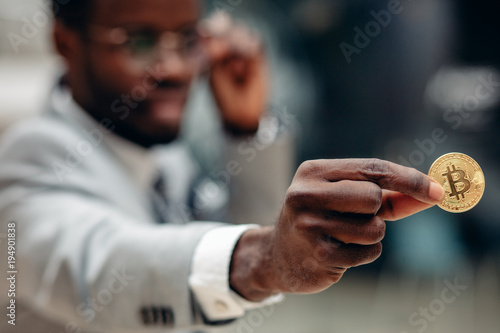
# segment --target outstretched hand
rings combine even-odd
[[[381,241],[385,234],[385,220],[397,220],[431,207],[442,200],[444,192],[441,186],[419,171],[389,162],[375,159],[348,159],[344,160],[321,160],[305,162],[300,166],[288,191],[276,227],[248,231],[242,236],[233,255],[231,278],[231,286],[245,297],[252,300],[259,300],[276,292],[305,293],[317,293],[337,282],[348,268],[372,262],[380,256],[382,249]]]

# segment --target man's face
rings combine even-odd
[[[74,66],[80,66],[83,71],[81,86],[72,87],[75,97],[75,89],[84,89],[84,100],[79,102],[96,118],[106,117],[113,120],[117,133],[144,146],[168,142],[178,136],[180,124],[190,85],[198,69],[197,56],[188,56],[174,49],[180,45],[177,39],[164,31],[181,32],[183,36],[195,36],[201,8],[198,0],[95,0],[92,14],[89,21],[89,39],[82,38],[84,54]],[[126,44],[109,43],[108,39],[120,40],[121,35],[114,28],[128,36],[139,36],[138,40],[133,41],[135,47],[148,49],[152,40],[147,37],[169,35],[151,56],[137,55],[130,52],[130,39]]]

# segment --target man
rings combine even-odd
[[[2,322],[2,332],[135,332],[169,328],[190,329],[198,325],[216,325],[241,317],[247,309],[275,302],[281,293],[316,293],[337,282],[348,268],[371,262],[380,255],[386,220],[399,219],[427,208],[442,199],[444,192],[440,186],[418,171],[380,160],[323,160],[306,162],[299,168],[287,193],[274,227],[224,225],[220,223],[184,223],[178,207],[188,208],[190,174],[184,165],[185,155],[175,144],[189,88],[200,63],[199,43],[203,41],[210,63],[210,82],[226,130],[236,137],[256,133],[266,102],[266,64],[259,44],[251,34],[223,19],[207,24],[198,32],[200,5],[197,0],[106,0],[57,2],[56,1],[55,46],[66,62],[67,71],[60,86],[55,89],[48,112],[11,130],[5,137],[0,153],[0,213],[3,231],[13,224],[15,231],[15,284],[10,279],[5,288],[15,288],[15,294],[6,300],[2,291],[2,304],[14,304],[14,325]],[[163,195],[151,205],[148,195],[152,183]]]

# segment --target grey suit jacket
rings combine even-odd
[[[3,139],[0,151],[0,233],[6,233],[8,223],[16,222],[16,327],[8,325],[6,320],[0,320],[0,332],[144,332],[173,328],[190,328],[203,323],[202,315],[189,290],[188,279],[193,252],[202,236],[209,230],[221,224],[210,222],[193,222],[182,225],[169,224],[159,225],[154,221],[150,199],[130,179],[126,169],[104,144],[93,146],[90,154],[75,162],[68,153],[69,147],[77,147],[82,140],[88,140],[73,120],[49,108],[43,115],[24,122],[8,132]],[[248,176],[255,177],[256,169],[263,169],[262,182],[271,184],[268,194],[283,190],[283,186],[264,178],[278,174],[286,180],[288,171],[278,173],[272,171],[291,162],[282,156],[279,164],[272,156],[283,155],[283,145],[278,144],[275,148],[269,147],[262,154],[268,162],[255,159],[245,172],[232,180],[231,187],[242,188],[241,184],[249,183]],[[8,305],[4,291],[8,289],[7,270],[0,271],[0,305]],[[280,198],[264,201],[266,206],[256,210],[259,219],[265,210],[277,214]],[[62,181],[54,169],[58,162],[71,167],[71,172]],[[7,260],[7,239],[0,239],[1,267]],[[178,180],[187,188],[191,182],[193,175],[179,175]],[[229,160],[236,160],[246,158],[233,147]],[[178,158],[179,165],[191,163],[188,159]],[[187,200],[188,193],[186,189],[178,200]],[[229,211],[239,211],[233,204]]]

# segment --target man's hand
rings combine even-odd
[[[251,133],[257,131],[260,118],[265,109],[268,96],[268,71],[267,64],[260,39],[243,26],[234,23],[227,14],[221,12],[214,15],[201,25],[201,31],[211,67],[210,72],[210,82],[212,90],[226,128],[232,131],[243,133]]]
[[[300,166],[288,191],[279,217],[275,227],[247,231],[239,241],[233,255],[230,279],[231,287],[249,300],[257,301],[278,292],[297,293],[314,293],[324,290],[339,280],[348,268],[372,262],[379,257],[382,249],[381,241],[385,234],[385,220],[398,220],[430,207],[442,200],[444,192],[441,186],[419,171],[389,162],[373,159],[351,159],[347,160],[322,160],[305,162]]]

